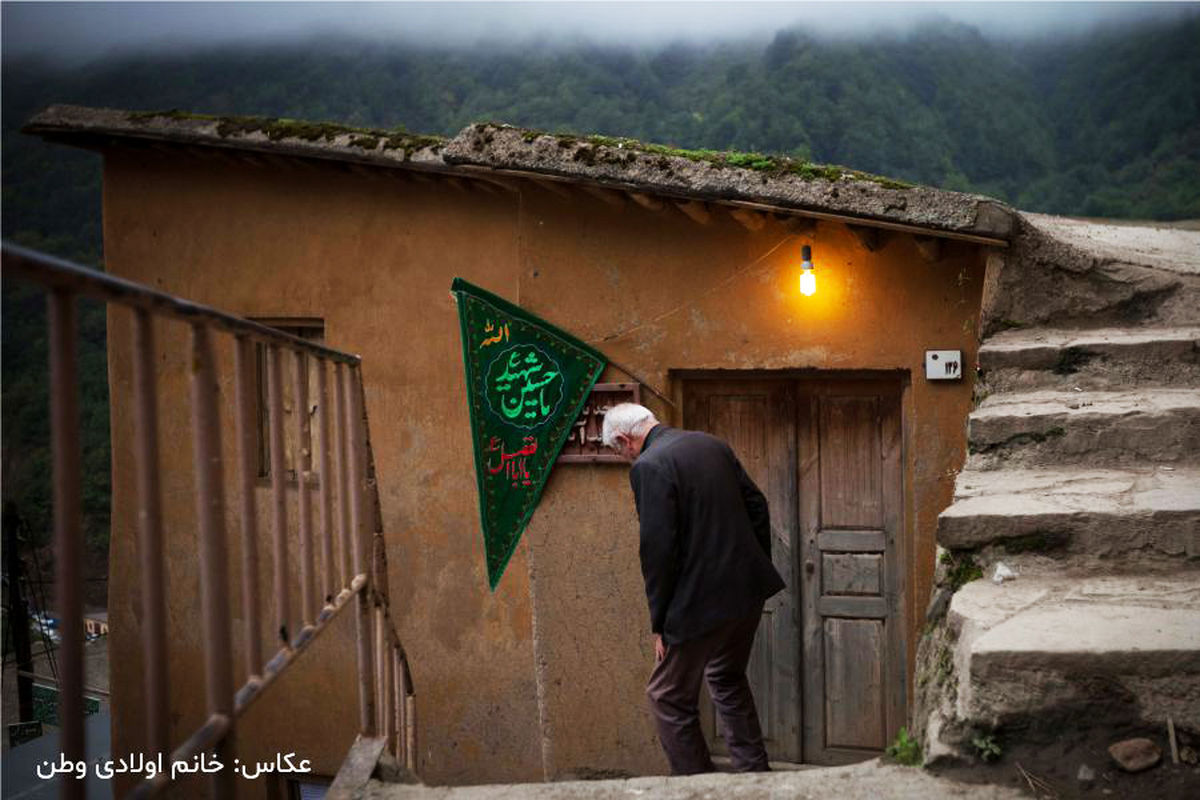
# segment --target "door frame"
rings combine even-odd
[[[887,729],[890,733],[906,722],[910,701],[908,644],[912,610],[910,600],[913,550],[911,546],[914,522],[909,458],[911,417],[911,372],[906,369],[884,370],[834,370],[801,368],[797,369],[668,369],[668,378],[673,404],[672,423],[682,426],[687,384],[714,381],[778,381],[795,384],[793,406],[797,414],[796,449],[798,487],[804,471],[800,450],[799,409],[805,386],[813,388],[838,386],[870,390],[874,385],[882,394],[893,395],[897,406],[899,478],[895,560],[888,595],[889,608],[899,623],[888,638],[892,659],[891,670],[884,677],[892,694],[887,709]],[[806,541],[806,511],[802,497],[798,497],[797,519],[792,535],[800,538],[792,541],[792,585],[801,588],[793,600],[798,648],[797,663],[802,664],[806,637],[812,636],[811,621],[806,618],[810,597],[802,563],[809,551]],[[817,734],[811,729],[809,708],[813,690],[808,677],[808,670],[802,668],[797,675],[801,725],[800,747],[805,763],[842,764],[873,757],[869,754],[827,753],[818,761],[809,760],[815,749],[809,744]]]

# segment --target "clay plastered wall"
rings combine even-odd
[[[614,208],[577,194],[573,202],[527,187],[519,198],[455,190],[444,185],[314,166],[253,167],[217,161],[109,154],[105,182],[106,255],[113,272],[248,316],[323,318],[330,345],[361,353],[387,546],[393,613],[413,664],[419,706],[422,775],[432,783],[496,782],[611,773],[651,774],[664,768],[642,695],[653,653],[637,556],[636,522],[625,467],[574,465],[559,467],[495,595],[484,579],[456,310],[447,288],[456,274],[507,297],[586,339],[670,395],[673,370],[911,370],[906,397],[910,660],[931,577],[936,513],[948,503],[964,450],[970,384],[929,384],[921,374],[924,348],[959,348],[972,365],[983,267],[975,248],[947,243],[942,261],[926,263],[907,236],[895,234],[879,252],[867,252],[841,224],[823,223],[799,238],[774,221],[752,234],[720,212],[704,227],[677,213]],[[176,742],[204,717],[187,394],[187,336],[182,325],[168,324],[159,340],[164,437],[163,472],[171,598],[171,672]],[[114,473],[112,569],[114,752],[139,749],[142,724],[134,504],[130,447],[128,320],[118,311],[110,316]],[[303,756],[338,764],[350,742],[357,701],[351,627],[339,639],[331,629],[311,667],[288,677],[296,699],[283,722],[264,702],[256,735],[288,749],[327,748]],[[812,241],[820,279],[817,297],[804,299],[796,291],[798,249]],[[264,642],[270,642],[269,569],[263,525]],[[229,595],[237,616],[241,596],[234,571]],[[232,513],[228,513],[231,552],[240,546]],[[225,411],[233,390],[228,376],[221,386]],[[270,492],[263,488],[258,499],[264,522]],[[220,354],[228,367],[230,341],[220,337]],[[646,396],[666,420],[670,410]],[[627,379],[611,368],[605,379]]]
[[[622,210],[581,196],[570,205],[532,189],[524,195],[519,303],[589,341],[670,396],[673,370],[910,370],[912,377],[905,394],[909,675],[918,630],[932,579],[936,516],[951,500],[955,473],[965,454],[965,420],[970,404],[971,382],[929,383],[923,376],[924,349],[962,349],[966,365],[973,365],[984,260],[975,247],[947,242],[937,263],[923,261],[908,235],[895,234],[878,252],[868,252],[842,224],[821,222],[811,233],[795,236],[774,220],[753,234],[719,211],[705,227],[674,211],[648,212],[630,204]],[[665,770],[645,705],[643,686],[652,666],[653,651],[638,559],[637,526],[625,467],[562,465],[556,470],[529,531],[547,777],[612,771],[638,774]],[[812,242],[820,287],[813,298],[798,293],[799,247]],[[628,380],[612,367],[605,379]],[[643,393],[658,412],[665,408]]]
[[[509,296],[516,297],[516,203],[513,198],[457,191],[439,184],[359,175],[319,165],[257,167],[218,160],[112,152],[105,161],[105,242],[107,263],[114,273],[249,317],[322,317],[329,345],[361,354],[388,554],[393,616],[411,659],[418,699],[423,776],[432,784],[527,780],[541,777],[526,548],[521,546],[496,594],[489,594],[483,569],[456,310],[448,289],[455,274]],[[202,647],[193,504],[185,325],[166,323],[159,338],[162,467],[170,607],[173,746],[203,719]],[[129,320],[120,310],[110,314],[114,490],[110,593],[114,753],[142,749],[141,662],[138,640],[140,613],[131,446]],[[338,668],[309,668],[293,676],[286,725],[278,725],[271,743],[322,763],[340,763],[353,737],[341,722],[357,713],[354,650],[352,634],[315,656]],[[232,453],[232,339],[216,338],[225,378],[220,385],[226,453]],[[259,490],[265,642],[272,642],[266,487]],[[228,594],[239,626],[241,594],[235,565]],[[231,553],[240,547],[231,492],[228,515]],[[267,731],[273,713],[262,707],[255,712]],[[240,659],[234,671],[237,686],[246,677]],[[288,513],[295,520],[294,495]]]

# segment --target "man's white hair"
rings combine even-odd
[[[615,443],[615,437],[619,434],[631,437],[641,432],[642,427],[651,427],[659,422],[651,410],[641,405],[633,403],[622,403],[612,407],[605,413],[602,434],[602,441],[605,446],[613,447]]]

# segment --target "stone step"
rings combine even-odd
[[[1148,721],[1161,726],[1169,715],[1179,727],[1200,731],[1200,621],[1200,569],[1167,576],[1111,576],[1074,580],[1060,578],[1018,579],[998,585],[986,580],[970,582],[954,595],[948,613],[948,624],[957,634],[951,661],[957,688],[953,714],[968,728],[999,729],[1071,719],[1113,725]]]
[[[1167,327],[1163,328],[1110,328],[1086,330],[1023,329],[1005,331],[990,338],[981,345],[979,352],[980,366],[985,370],[1010,368],[1053,370],[1067,373],[1075,371],[1094,358],[1148,361],[1164,364],[1180,361],[1200,361],[1200,327]]]
[[[1110,390],[1145,385],[1178,386],[1200,386],[1200,326],[1161,328],[1110,328],[1086,330],[1030,329],[1009,330],[992,336],[980,346],[979,361],[983,374],[983,385],[992,393],[1007,391],[1030,391],[1036,389],[1074,389]]]
[[[1011,325],[1076,327],[1152,325],[1156,326],[1200,325],[1200,232],[1088,224],[1022,213],[1021,233],[1013,249],[1002,258],[984,325],[989,333]]]
[[[1116,465],[1144,462],[1161,463],[1200,461],[1200,388],[1147,388],[1106,393],[1100,391],[1004,393],[987,397],[969,416],[969,445],[973,458],[969,465],[971,469],[1077,463]]]
[[[963,471],[957,478],[954,502],[939,516],[937,540],[944,547],[954,549],[994,547],[1003,554],[1032,554],[1057,560],[1075,560],[1082,566],[1101,564],[1110,569],[1137,569],[1137,564],[1200,558],[1200,467],[1163,466],[1125,469],[1089,469]]]

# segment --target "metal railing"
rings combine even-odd
[[[230,765],[237,719],[342,610],[355,606],[361,737],[383,737],[387,749],[412,772],[417,772],[415,695],[408,660],[389,615],[382,533],[369,531],[368,514],[377,501],[377,488],[368,475],[368,447],[360,358],[203,305],[21,247],[3,243],[3,275],[39,284],[48,293],[54,524],[57,600],[61,622],[59,714],[63,755],[72,762],[84,761],[83,643],[80,421],[78,402],[76,298],[85,296],[132,310],[131,359],[144,674],[145,753],[185,762],[206,751]],[[177,320],[190,326],[191,410],[207,720],[172,751],[169,746],[166,597],[155,363],[155,321]],[[240,514],[244,654],[242,686],[234,690],[233,633],[227,588],[230,556],[226,542],[224,477],[214,332],[232,335],[238,510]],[[257,510],[256,352],[258,344],[266,349],[274,609],[280,649],[264,664],[261,631]],[[316,377],[318,524],[314,533],[311,490],[312,421],[308,413],[294,413],[299,576],[288,574],[288,507],[285,482],[283,401],[285,361],[291,361],[295,409],[306,409],[310,374]],[[211,793],[222,798],[236,794],[233,769],[211,772]],[[138,785],[132,797],[153,795],[171,783],[170,770]],[[84,797],[84,782],[64,775],[61,796]],[[291,581],[299,579],[300,609],[290,609]]]

